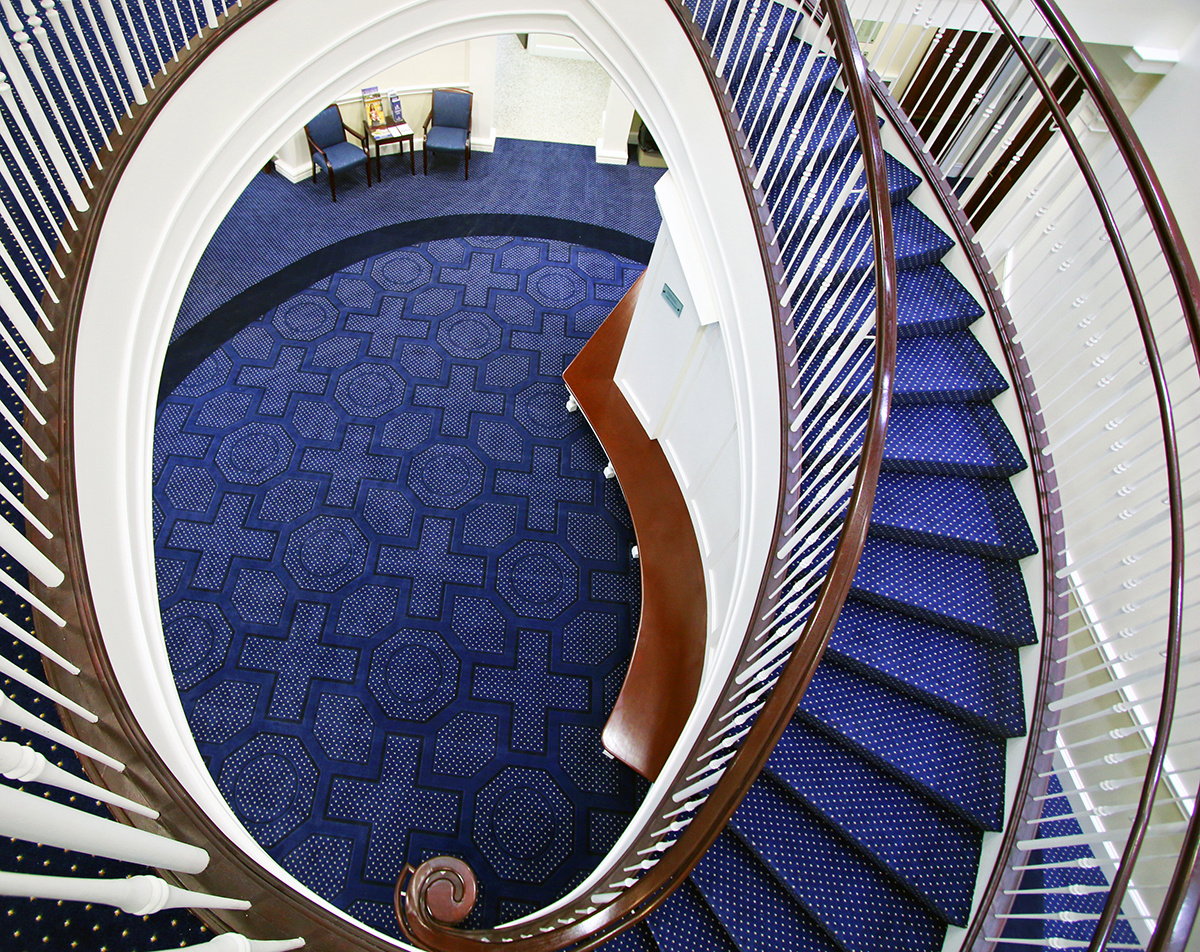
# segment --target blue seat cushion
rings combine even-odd
[[[345,134],[340,113],[336,104],[326,108],[307,124],[307,130],[313,142],[318,146],[325,149],[335,143],[345,141]]]
[[[429,130],[425,140],[426,148],[465,152],[467,144],[467,133],[466,129],[440,126],[433,126]]]
[[[320,153],[314,153],[314,161],[323,168],[330,164],[335,173],[366,163],[367,156],[363,149],[352,143],[344,141],[326,147],[324,156]]]

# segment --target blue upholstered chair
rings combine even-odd
[[[459,89],[434,89],[431,110],[424,125],[423,166],[427,175],[429,150],[463,153],[465,162],[464,178],[469,179],[470,138],[471,126],[472,93]]]
[[[368,188],[371,184],[371,174],[365,132],[360,134],[343,122],[338,105],[334,104],[325,109],[304,127],[312,159],[314,177],[319,166],[328,173],[332,200],[336,203],[336,174],[340,174],[362,165],[366,166]],[[356,145],[348,140],[347,134],[356,137],[361,144]]]

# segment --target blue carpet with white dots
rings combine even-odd
[[[155,443],[155,530],[162,619],[176,682],[197,743],[222,793],[254,837],[299,880],[364,922],[395,934],[390,895],[403,865],[446,853],[467,859],[484,886],[475,921],[492,924],[536,909],[582,880],[623,829],[638,798],[633,774],[601,753],[600,731],[619,690],[636,628],[640,594],[629,516],[615,482],[604,478],[605,455],[579,414],[567,413],[562,371],[645,266],[607,251],[546,239],[478,236],[427,241],[355,262],[280,303],[238,332],[191,371],[160,405]]]

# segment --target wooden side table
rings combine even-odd
[[[373,128],[369,130],[370,139],[374,144],[375,153],[376,175],[378,181],[382,181],[381,174],[381,155],[380,148],[384,145],[394,143],[400,143],[400,155],[403,156],[406,142],[407,143],[410,159],[411,174],[415,176],[415,133],[411,131],[406,134],[378,137],[374,134],[376,130]]]

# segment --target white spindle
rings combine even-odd
[[[64,573],[21,533],[5,520],[0,519],[0,545],[40,581],[49,587],[57,587],[65,578]]]
[[[55,356],[38,329],[28,317],[23,307],[7,284],[0,279],[0,309],[9,318],[20,337],[38,362],[44,365],[54,362]]]
[[[98,717],[93,713],[4,657],[0,655],[0,675],[12,679],[38,694],[71,711],[78,716],[90,723],[97,723]]]
[[[41,172],[49,186],[54,202],[62,212],[71,228],[77,231],[77,226],[70,212],[70,207],[64,197],[55,187],[54,178],[36,146],[35,141],[16,105],[15,97],[4,73],[0,72],[0,95],[33,153]],[[43,190],[25,159],[6,123],[0,121],[0,136],[38,203],[66,252],[71,251],[59,227],[55,214],[51,212]]]
[[[23,708],[10,698],[0,693],[0,719],[21,728],[38,734],[52,741],[84,755],[115,770],[124,771],[124,765],[116,760],[37,717]]]
[[[114,906],[131,915],[146,916],[167,909],[189,908],[247,910],[252,905],[246,901],[208,895],[171,886],[157,876],[143,875],[122,879],[111,879],[47,876],[6,872],[0,872],[0,895],[93,903]]]
[[[217,16],[213,0],[203,0],[203,6],[207,20],[207,26],[211,29],[216,29],[218,25]]]
[[[225,933],[208,942],[186,947],[185,952],[290,952],[305,947],[305,940],[301,938],[282,940],[252,940],[233,933]],[[178,948],[159,952],[179,952]]]
[[[87,211],[89,205],[66,156],[54,133],[49,121],[26,77],[15,50],[7,35],[0,34],[0,62],[25,107],[37,133],[36,138],[30,134],[22,119],[17,119],[29,139],[43,149],[49,158],[74,207],[80,212]],[[11,91],[6,83],[0,88],[11,115],[19,112]]]
[[[89,67],[90,74],[102,93],[104,102],[109,118],[118,134],[122,132],[119,121],[118,109],[112,100],[107,84],[95,60],[87,35],[83,29],[75,7],[75,0],[60,0],[67,14]],[[92,34],[103,49],[103,40],[99,30],[95,29]],[[115,72],[109,60],[109,75],[114,77],[113,84],[119,86],[119,82],[115,78]],[[102,122],[100,127],[104,130],[107,124]]]
[[[0,835],[172,871],[196,874],[207,868],[209,857],[205,850],[70,807],[5,786],[0,786]]]
[[[52,69],[59,86],[74,118],[80,134],[97,169],[102,168],[90,131],[78,107],[76,99],[67,83],[57,56],[41,18],[37,16],[30,16],[28,20],[28,26]],[[65,137],[73,143],[69,128],[60,115],[59,120]],[[80,163],[86,180],[87,165],[81,159]],[[43,90],[49,95],[48,84],[43,84]],[[30,64],[36,66],[36,55]],[[23,54],[26,49],[22,46]],[[65,48],[69,51],[69,45]]]
[[[134,99],[138,104],[144,104],[148,101],[114,7],[111,0],[99,0],[103,17],[112,41],[118,52],[118,57]],[[91,18],[90,5],[85,2],[84,7]]]
[[[37,83],[58,127],[60,140],[74,159],[81,176],[89,188],[93,185],[88,174],[88,164],[80,154],[68,125],[61,112],[57,100],[43,71],[27,32],[21,30],[12,37],[26,63],[27,70]],[[44,37],[40,19],[34,16],[29,22],[36,35],[40,29]],[[42,112],[40,104],[35,101],[24,100],[27,108]],[[73,97],[67,97],[72,110],[76,110]],[[48,125],[44,135],[53,136],[53,132]],[[57,70],[57,60],[51,57],[52,66]],[[87,146],[91,149],[91,142],[87,139]]]
[[[49,19],[91,113],[97,130],[105,146],[111,151],[112,147],[103,121],[70,43],[60,15],[53,0],[42,0],[41,5],[47,19]],[[53,51],[47,44],[44,48],[49,56]],[[81,127],[86,135],[87,129],[81,123]],[[64,82],[64,91],[70,91]]]
[[[88,797],[152,819],[158,819],[159,813],[154,810],[74,775],[53,764],[40,753],[31,748],[8,741],[0,741],[0,773],[8,779],[21,783],[41,783]]]

